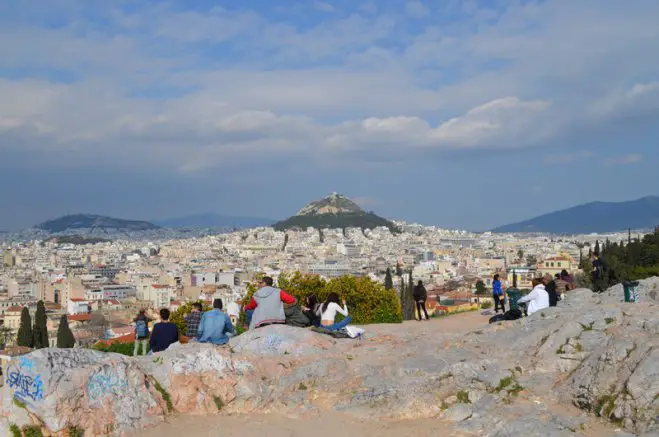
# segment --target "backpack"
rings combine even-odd
[[[144,338],[148,337],[148,327],[145,320],[141,319],[136,322],[136,334],[137,338]]]

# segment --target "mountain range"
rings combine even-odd
[[[317,229],[330,228],[343,228],[354,227],[364,229],[371,229],[384,226],[393,231],[398,230],[394,223],[371,212],[366,212],[353,201],[344,195],[337,193],[333,193],[329,196],[311,202],[297,212],[297,214],[285,220],[278,222],[273,225],[274,229],[281,231],[293,228],[303,228],[312,227]]]
[[[231,216],[226,216],[215,213],[210,212],[205,213],[174,218],[153,221],[154,223],[162,227],[169,228],[181,228],[185,227],[208,228],[219,227],[242,228],[248,228],[272,225],[276,221],[271,219],[251,217]]]
[[[554,212],[521,222],[495,228],[491,232],[502,233],[547,233],[566,234],[599,233],[621,231],[628,229],[652,229],[659,224],[659,196],[649,196],[634,201],[618,202],[593,202]]]

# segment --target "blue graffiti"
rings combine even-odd
[[[103,374],[97,373],[90,378],[87,388],[87,392],[89,397],[93,402],[109,394],[119,395],[129,386],[125,380],[121,380],[116,374],[111,374],[107,376]]]
[[[9,373],[7,378],[7,382],[10,388],[14,389],[17,396],[24,399],[30,399],[33,401],[38,401],[43,399],[44,395],[44,386],[40,374],[35,377],[24,374],[17,370]]]
[[[34,364],[32,360],[24,356],[21,356],[19,359],[19,366],[20,366],[27,369],[32,370],[34,366]]]

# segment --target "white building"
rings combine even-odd
[[[85,314],[89,313],[90,306],[88,301],[84,299],[75,298],[71,298],[68,302],[67,310],[68,314]]]
[[[337,244],[337,253],[346,256],[351,257],[355,257],[360,255],[361,251],[359,246],[352,242],[341,242]]]
[[[25,281],[11,280],[8,284],[8,297],[11,299],[21,299],[26,300],[35,299],[37,296],[37,284],[33,282]]]

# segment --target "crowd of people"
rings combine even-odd
[[[315,294],[309,295],[302,306],[298,305],[297,299],[285,291],[274,287],[272,277],[263,277],[259,284],[259,288],[244,307],[247,325],[250,330],[273,324],[288,324],[293,326],[321,328],[328,332],[335,332],[346,328],[352,321],[346,302],[335,293],[330,293],[326,300],[320,304]],[[184,318],[187,326],[185,334],[189,342],[211,343],[217,345],[226,344],[236,331],[231,319],[223,310],[223,303],[221,299],[214,299],[212,310],[204,312],[201,302],[194,303],[191,311]],[[135,328],[135,343],[133,355],[137,355],[141,346],[144,355],[149,344],[151,353],[166,350],[170,345],[179,341],[181,335],[176,325],[170,321],[170,311],[164,308],[159,311],[160,322],[153,325],[153,330],[149,333],[149,323],[153,321],[147,317],[145,310],[141,310],[134,320]],[[344,317],[337,322],[338,314]]]

